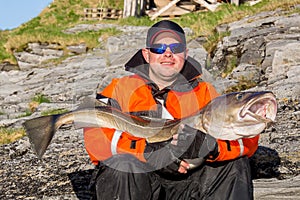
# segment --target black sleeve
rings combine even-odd
[[[166,175],[171,174],[175,175],[176,174],[180,174],[178,171],[180,164],[181,160],[175,156],[170,147],[170,141],[164,141],[166,142],[151,143],[147,143],[144,153],[144,156],[147,161],[147,163],[153,167],[158,172]]]

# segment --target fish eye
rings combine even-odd
[[[236,97],[237,100],[241,100],[243,98],[243,94],[242,93],[238,93],[236,96]]]

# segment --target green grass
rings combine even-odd
[[[26,109],[25,113],[18,116],[16,117],[19,118],[26,117],[32,115],[33,111],[29,110],[31,109]]]
[[[32,99],[30,103],[28,105],[29,107],[30,108],[26,109],[25,113],[17,117],[20,118],[32,115],[32,113],[36,111],[37,107],[42,103],[49,103],[51,102],[48,97],[47,97],[43,94],[36,94]]]
[[[107,7],[123,9],[123,1],[119,0],[115,1],[109,0],[104,1],[92,0],[61,0],[55,1],[49,6],[38,16],[17,28],[9,31],[0,31],[0,62],[9,61],[7,62],[16,63],[13,52],[18,51],[22,51],[26,48],[28,43],[33,42],[44,42],[60,44],[59,46],[67,53],[66,46],[82,43],[86,44],[89,50],[99,45],[98,40],[100,36],[105,38],[111,35],[120,34],[116,29],[107,29],[99,31],[88,31],[77,34],[66,34],[62,31],[77,24],[86,23],[112,23],[121,25],[150,26],[161,18],[157,18],[154,22],[147,17],[131,17],[123,19],[115,20],[89,21],[81,21],[84,7]],[[270,10],[274,10],[280,8],[289,10],[292,5],[300,4],[300,0],[264,0],[253,6],[248,6],[244,4],[237,6],[229,4],[223,4],[214,12],[195,12],[181,16],[180,18],[174,20],[184,27],[190,27],[195,34],[194,37],[203,36],[207,38],[207,43],[203,45],[209,53],[213,52],[218,41],[220,41],[224,35],[218,35],[215,30],[216,26],[224,23],[228,23],[259,12]],[[299,9],[292,12],[300,12]]]
[[[10,143],[17,140],[18,139],[19,139],[26,135],[25,130],[21,128],[19,129],[4,128],[0,128],[0,145]]]
[[[258,85],[254,82],[255,81],[249,80],[250,79],[244,77],[240,77],[238,80],[238,84],[237,84],[226,89],[227,90],[223,92],[225,93],[229,93],[232,92],[243,91],[254,87]]]
[[[39,103],[39,104],[44,103],[50,103],[49,97],[48,99],[44,94],[39,94],[35,95],[32,99],[32,101]]]
[[[98,0],[62,0],[54,2],[49,6],[38,16],[17,28],[12,30],[0,31],[0,62],[8,61],[16,65],[16,61],[13,55],[13,52],[23,51],[27,46],[27,44],[33,42],[44,43],[53,43],[58,44],[65,52],[67,54],[66,46],[82,43],[86,43],[89,50],[99,45],[98,40],[99,36],[115,35],[119,33],[115,28],[107,29],[94,32],[95,31],[88,31],[77,34],[67,34],[62,31],[66,29],[72,27],[77,24],[83,23],[81,19],[83,12],[83,8],[88,7],[95,7],[103,5],[104,6],[108,5],[111,7],[120,7],[124,5],[119,2],[124,2],[120,0],[114,1],[110,0],[101,2],[100,5]],[[87,22],[91,24],[96,22]]]
[[[68,110],[66,109],[53,109],[45,111],[44,111],[40,114],[43,116],[53,115],[56,114],[60,114],[68,112]]]

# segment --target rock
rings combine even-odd
[[[260,80],[261,74],[261,72],[259,68],[255,65],[250,64],[246,63],[242,63],[238,65],[227,77],[228,78],[240,80],[242,79],[253,82],[257,84],[262,80]]]
[[[284,199],[289,200],[295,200],[300,199],[299,195],[300,193],[300,186],[299,188],[300,182],[300,176],[296,176],[296,177],[288,179],[283,180],[279,180],[274,178],[270,179],[262,179],[254,180],[254,187],[256,191],[255,195],[255,199],[262,200],[280,200]]]
[[[12,64],[9,62],[2,62],[4,63],[0,63],[0,71],[8,71],[15,70],[19,70],[19,66],[14,64]]]
[[[26,51],[22,52],[15,52],[14,55],[16,58],[19,66],[21,70],[27,70],[36,67],[40,66],[44,61],[61,57],[64,53],[61,46],[57,44],[47,44],[33,43],[29,43],[27,48]]]
[[[299,63],[300,59],[300,41],[296,42],[293,42],[282,44],[281,47],[274,51],[274,56],[272,61],[272,65],[269,69],[269,73],[265,76],[268,78],[268,87],[273,90],[276,91],[276,95],[280,98],[284,98],[294,96],[299,99],[300,95],[300,89],[299,80],[300,67]]]
[[[299,151],[300,128],[299,124],[300,116],[299,83],[300,66],[299,37],[300,31],[299,14],[277,10],[270,12],[264,12],[253,16],[249,16],[239,21],[221,26],[220,31],[228,30],[232,33],[223,39],[218,45],[215,53],[211,60],[202,46],[203,38],[197,38],[188,42],[189,55],[199,61],[203,67],[203,79],[212,82],[220,92],[226,91],[229,87],[238,85],[242,76],[257,85],[248,90],[270,90],[276,94],[278,102],[278,112],[276,123],[272,124],[261,134],[258,149],[250,160],[254,185],[255,199],[299,199],[300,193],[299,186],[300,162]],[[69,48],[75,54],[57,65],[50,64],[46,69],[41,63],[52,56],[59,57],[62,53],[58,44],[29,44],[27,51],[19,54],[18,60],[21,70],[0,71],[0,127],[21,127],[23,122],[28,119],[40,116],[43,111],[65,108],[69,110],[75,109],[86,96],[94,97],[97,90],[102,90],[113,78],[131,74],[124,70],[124,65],[137,49],[143,47],[148,27],[121,26],[106,24],[82,24],[66,30],[66,34],[72,34],[89,30],[98,30],[104,28],[115,28],[124,33],[117,36],[111,37],[106,41],[99,39],[103,44],[103,48],[97,48],[86,54],[84,45]],[[0,199],[87,199],[91,197],[88,187],[92,172],[94,167],[91,163],[84,147],[82,130],[76,130],[71,126],[65,126],[56,133],[42,160],[38,160],[30,145],[28,137],[24,137],[10,144],[0,145],[0,159],[2,166],[0,170],[0,177],[2,181],[0,185]],[[16,117],[24,114],[33,97],[38,94],[44,94],[52,103],[43,103],[39,105],[33,115],[25,117]],[[225,79],[220,76],[233,58],[236,65]],[[188,35],[192,34],[191,30],[184,28]]]
[[[70,54],[82,54],[87,52],[87,48],[86,44],[83,43],[78,45],[73,45],[67,46],[68,51],[70,51],[69,55]]]
[[[239,21],[228,24],[226,29],[232,33],[223,39],[218,45],[218,48],[212,61],[211,72],[217,76],[231,69],[234,64],[238,66],[232,74],[227,72],[229,77],[237,81],[231,85],[238,85],[240,82],[240,76],[236,74],[237,69],[241,73],[240,68],[248,65],[255,69],[256,73],[246,72],[250,81],[252,76],[260,73],[265,76],[259,76],[260,81],[268,81],[266,89],[274,91],[278,98],[292,98],[293,95],[299,96],[299,78],[298,74],[299,64],[299,41],[300,29],[297,23],[300,19],[300,14],[291,14],[284,17],[281,15],[289,11],[276,10],[272,12],[265,12],[252,16],[247,17]],[[295,78],[287,78],[287,74]],[[264,82],[260,82],[259,85],[264,85]],[[223,31],[224,29],[217,29]],[[257,79],[253,82],[257,82]]]

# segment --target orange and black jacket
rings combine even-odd
[[[125,66],[127,71],[133,72],[133,75],[123,77],[114,79],[102,92],[97,94],[97,98],[127,113],[138,116],[145,116],[170,119],[179,119],[193,114],[205,106],[209,102],[218,95],[213,86],[208,83],[203,81],[199,78],[202,72],[200,64],[189,56],[177,80],[172,85],[160,90],[155,83],[150,80],[148,76],[148,66],[139,50]],[[85,147],[93,163],[96,164],[100,161],[106,159],[115,154],[124,153],[131,153],[144,162],[143,152],[147,143],[144,138],[138,138],[133,136],[128,133],[113,129],[103,128],[85,128],[84,133]],[[231,141],[217,140],[219,152],[218,157],[212,161],[221,161],[234,159],[245,155],[250,157],[257,150],[259,136],[252,138],[247,138]]]

